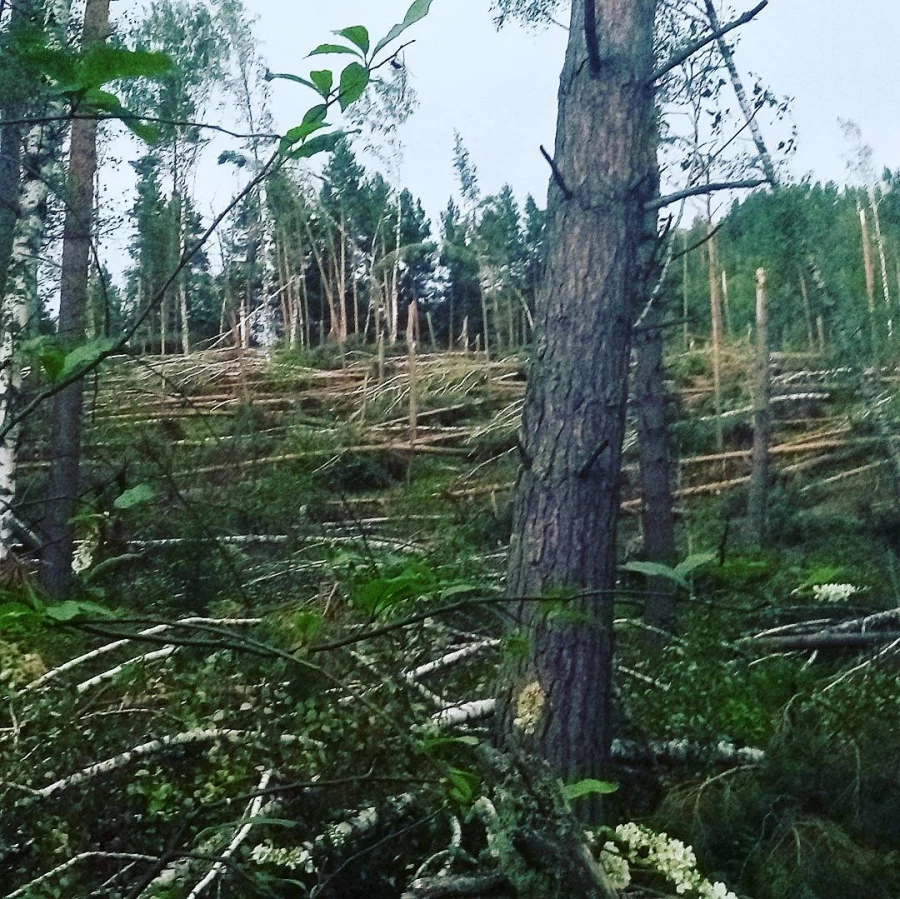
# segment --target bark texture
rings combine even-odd
[[[656,219],[644,207],[658,190],[655,114],[651,81],[656,0],[591,0],[573,3],[569,43],[561,79],[554,171],[548,202],[549,261],[537,316],[537,339],[528,382],[521,439],[524,466],[517,486],[508,572],[509,607],[527,641],[527,649],[509,662],[498,723],[500,743],[542,754],[558,777],[568,781],[603,775],[610,751],[612,607],[608,592],[615,584],[618,496],[632,332],[650,261],[642,257],[656,231]],[[558,589],[592,594],[547,605],[520,600]],[[587,36],[585,8],[596,21],[596,35]],[[599,65],[592,65],[588,45],[596,37]]]
[[[66,214],[64,228],[58,332],[62,345],[71,348],[83,340],[92,232],[94,181],[97,165],[97,120],[77,119],[72,124]],[[70,588],[72,577],[73,535],[72,521],[78,491],[83,397],[83,382],[79,380],[56,395],[51,413],[50,459],[51,465],[45,534],[46,543],[42,561],[42,586],[51,596],[60,597]],[[82,48],[105,42],[108,31],[110,0],[87,0],[82,37]]]
[[[637,424],[642,506],[643,554],[646,560],[673,566],[676,556],[670,450],[663,365],[663,336],[659,303],[655,302],[647,315],[643,328],[636,337],[636,360],[633,395]],[[648,585],[651,593],[645,601],[643,619],[645,624],[662,632],[673,629],[676,616],[676,600],[671,582],[663,578],[653,578]],[[647,642],[652,648],[662,644],[655,630],[647,633],[655,636]]]

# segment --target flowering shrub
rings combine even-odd
[[[600,860],[614,887],[621,890],[631,882],[631,866],[636,865],[647,868],[663,876],[673,884],[677,894],[684,894],[702,899],[738,899],[722,882],[709,882],[697,869],[697,860],[693,849],[681,841],[634,823],[627,823],[617,827],[615,831],[615,841],[607,841],[601,851]]]
[[[861,592],[861,588],[849,583],[826,583],[824,584],[814,585],[812,588],[815,599],[822,602],[837,602],[845,600],[857,593]]]

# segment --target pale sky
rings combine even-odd
[[[558,81],[567,33],[556,27],[534,34],[513,25],[498,33],[492,25],[489,0],[434,0],[430,14],[407,34],[416,40],[404,56],[421,104],[403,130],[404,154],[401,182],[421,198],[437,229],[437,217],[456,187],[452,161],[453,131],[459,129],[478,171],[482,193],[492,193],[508,181],[522,200],[529,191],[543,205],[550,173],[538,146],[553,147]],[[790,165],[795,179],[809,172],[816,180],[846,181],[844,155],[849,151],[836,119],[855,119],[873,150],[875,169],[900,167],[900,0],[771,0],[768,8],[742,31],[736,59],[749,85],[749,72],[757,72],[776,94],[794,97],[792,117],[798,128],[799,148]],[[402,18],[411,0],[246,0],[263,53],[272,70],[306,74],[311,66],[305,55],[337,28],[365,23],[375,40]],[[209,161],[198,174],[198,205],[206,214],[225,205],[237,186],[238,175]],[[272,85],[272,104],[279,132],[296,125],[315,98],[298,85],[278,81]],[[112,195],[122,197],[128,189],[113,177],[109,181]],[[210,109],[205,119],[219,122],[228,114]],[[132,11],[139,3],[125,0],[118,11]],[[734,6],[743,12],[754,0]],[[108,247],[121,261],[121,248]],[[321,56],[312,67],[323,67]],[[347,57],[335,57],[336,67]]]
[[[478,169],[483,192],[495,191],[507,180],[521,197],[530,191],[543,200],[549,173],[537,147],[542,143],[552,149],[556,111],[556,94],[566,34],[556,27],[534,35],[514,25],[497,34],[492,25],[489,0],[434,0],[429,16],[410,32],[417,42],[405,54],[421,106],[405,129],[404,182],[423,199],[430,213],[443,207],[454,185],[451,155],[454,127],[460,131]],[[799,149],[790,167],[795,178],[811,172],[815,179],[845,181],[844,155],[848,148],[837,123],[838,117],[855,119],[873,150],[876,169],[900,167],[900,0],[773,0],[757,19],[743,29],[737,59],[743,74],[758,73],[775,93],[793,97],[793,118],[799,130]],[[303,54],[334,29],[360,23],[379,35],[404,14],[409,0],[248,0],[258,18],[257,31],[273,70],[297,70],[303,66]],[[274,86],[273,99],[279,126],[290,126],[307,98],[285,82]],[[754,3],[734,6],[740,12]]]

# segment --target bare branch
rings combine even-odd
[[[720,40],[724,35],[747,23],[757,16],[768,4],[769,0],[762,0],[758,5],[730,23],[715,30],[704,37],[685,47],[653,73],[650,79],[651,84],[656,82],[670,71],[683,63],[696,53],[714,41]]]
[[[645,209],[649,211],[658,210],[672,204],[691,197],[707,195],[714,192],[741,189],[751,189],[769,183],[769,179],[747,179],[738,181],[722,182],[715,182],[696,186],[692,188],[688,188],[669,195],[657,198],[646,204]]]

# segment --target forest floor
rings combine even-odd
[[[38,628],[20,611],[15,626],[0,627],[0,659],[11,715],[0,723],[0,809],[16,809],[0,828],[0,865],[13,896],[186,896],[213,869],[222,895],[428,896],[437,875],[473,877],[486,857],[505,858],[504,821],[529,814],[475,745],[486,733],[497,663],[516,645],[505,637],[500,604],[525,374],[517,356],[493,361],[460,353],[387,357],[223,351],[180,357],[114,359],[88,390],[84,496],[78,524],[83,605],[72,627]],[[693,844],[708,875],[759,899],[897,896],[900,806],[896,652],[900,651],[896,440],[900,432],[894,373],[866,374],[806,354],[773,358],[773,482],[768,549],[750,553],[740,542],[752,436],[750,353],[738,345],[725,354],[719,420],[706,353],[691,351],[671,360],[671,407],[678,476],[676,497],[681,552],[697,566],[682,593],[680,634],[663,650],[648,651],[635,602],[644,578],[623,570],[617,617],[619,710],[614,816],[667,829]],[[628,431],[622,489],[621,561],[639,558],[639,485],[635,436]],[[40,494],[46,463],[26,440],[22,509]],[[635,878],[660,896],[675,886],[637,864]],[[504,868],[516,895],[528,891]],[[10,587],[8,609],[23,603]]]

